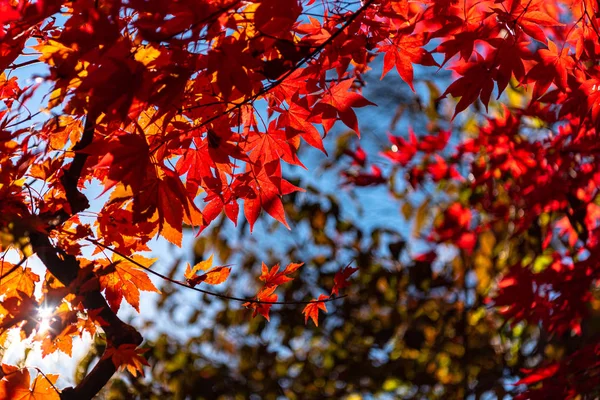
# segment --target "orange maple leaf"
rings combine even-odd
[[[297,264],[295,263],[290,263],[283,271],[279,272],[280,265],[278,263],[269,270],[266,264],[262,263],[262,272],[259,278],[260,280],[265,282],[266,287],[277,286],[293,280],[293,277],[287,276],[293,273],[299,268],[304,264],[302,263]]]
[[[30,372],[25,368],[20,368],[10,365],[2,364],[1,368],[0,393],[0,398],[4,399],[21,400],[60,400],[59,394],[54,386],[59,375],[49,374],[44,375],[40,374],[30,384]]]
[[[308,304],[304,309],[303,313],[305,316],[305,323],[306,325],[309,317],[313,320],[315,326],[318,326],[318,315],[320,310],[327,312],[326,304],[322,301],[327,299],[328,297],[322,294],[318,299],[312,299],[313,302]]]
[[[41,345],[42,355],[43,358],[59,350],[69,356],[73,355],[72,354],[73,340],[73,335],[77,334],[77,327],[74,325],[69,325],[61,332],[57,335],[51,334],[50,335],[46,334]]]
[[[140,291],[159,292],[145,272],[132,262],[114,254],[112,263],[106,263],[99,272],[99,279],[101,288],[105,290],[107,301],[115,313],[119,308],[123,298],[139,312],[139,307]],[[156,259],[148,259],[142,256],[135,255],[130,258],[143,266],[148,267],[153,264]]]
[[[5,275],[0,282],[0,287],[1,289],[0,294],[9,297],[15,295],[17,291],[24,293],[28,296],[33,296],[35,285],[40,280],[39,276],[32,271],[30,267],[19,267],[15,268],[14,264],[1,260],[0,261],[0,271],[4,271]],[[7,274],[8,270],[11,272]]]
[[[147,360],[141,355],[150,349],[136,348],[136,345],[132,344],[123,344],[118,347],[108,347],[105,352],[102,358],[106,359],[110,358],[116,367],[122,370],[127,369],[133,376],[137,376],[138,371],[143,377],[144,375],[143,366],[149,366]]]
[[[199,262],[192,269],[188,263],[184,275],[187,281],[190,286],[195,286],[203,282],[212,285],[216,285],[224,282],[229,276],[231,269],[225,266],[219,266],[212,268],[213,258],[212,254],[209,259]],[[200,270],[206,270],[210,268],[209,272],[199,275],[195,274]]]

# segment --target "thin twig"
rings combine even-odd
[[[254,299],[231,296],[208,291],[191,286],[188,284],[168,277],[147,267],[118,251],[93,239],[86,238],[85,240],[108,250],[150,273],[176,285],[202,293],[224,299],[242,302],[261,304],[290,305],[304,305],[316,303],[325,303],[346,297],[348,295],[337,296],[333,296],[323,300],[299,301],[263,301]]]

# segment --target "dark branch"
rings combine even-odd
[[[123,322],[109,306],[98,287],[94,288],[83,293],[79,293],[81,282],[87,282],[95,277],[91,271],[82,280],[80,276],[83,271],[76,257],[65,252],[52,244],[47,234],[39,231],[30,234],[30,242],[35,252],[51,274],[67,287],[77,285],[70,290],[83,297],[82,303],[87,310],[100,310],[99,317],[107,323],[102,326],[109,344],[117,347],[123,344],[129,344],[140,345],[143,339],[139,332],[131,326]],[[55,215],[47,215],[41,216],[51,223],[50,229],[58,225],[71,216],[86,209],[89,205],[86,196],[79,191],[78,186],[80,177],[87,159],[87,153],[77,152],[69,168],[64,171],[61,181],[65,189],[67,199],[71,208],[70,212],[62,211]],[[61,394],[61,400],[83,400],[92,399],[106,384],[116,371],[116,367],[111,359],[101,360],[83,380],[74,388],[67,388]],[[95,129],[96,115],[87,115],[81,140],[72,148],[74,152],[85,148],[92,142]]]

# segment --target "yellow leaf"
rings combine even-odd
[[[161,54],[159,50],[151,46],[144,46],[139,48],[136,52],[134,56],[135,60],[147,66],[149,64],[156,60]]]
[[[50,39],[46,43],[34,46],[32,46],[34,49],[41,53],[39,59],[45,62],[51,66],[55,66],[57,60],[63,60],[67,58],[69,54],[73,53],[75,50],[69,47],[65,46],[59,42]]]
[[[222,266],[219,266],[212,269],[206,273],[206,278],[202,281],[207,284],[216,285],[222,283],[227,279],[230,273],[230,268]]]
[[[212,255],[206,260],[202,261],[198,263],[193,267],[192,272],[194,274],[200,270],[204,271],[208,270],[212,267],[213,261],[213,255]]]

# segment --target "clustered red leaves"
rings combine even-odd
[[[130,363],[138,371],[143,364],[134,349],[141,339],[115,316],[123,298],[137,309],[140,290],[156,291],[144,272],[126,259],[94,260],[83,257],[81,247],[90,237],[130,258],[148,249],[147,242],[158,235],[180,246],[184,224],[200,232],[223,212],[236,224],[241,208],[252,229],[262,211],[287,226],[281,196],[300,190],[282,177],[281,161],[303,167],[296,154],[303,142],[324,152],[323,138],[338,120],[359,134],[355,109],[372,104],[357,91],[376,53],[384,53],[383,76],[393,69],[414,89],[414,64],[438,65],[431,54],[440,53],[457,77],[441,96],[460,97],[455,115],[479,99],[487,108],[495,87],[499,96],[511,81],[534,89],[531,104],[523,110],[506,109],[503,116],[490,118],[477,137],[460,146],[456,159],[472,158],[472,187],[488,188],[486,211],[497,218],[509,218],[509,207],[493,200],[494,179],[507,172],[514,178],[504,188],[527,217],[517,221],[516,229],[526,229],[532,217],[545,212],[566,212],[568,220],[561,226],[590,251],[597,245],[597,228],[586,207],[596,196],[596,131],[599,125],[598,4],[586,1],[446,1],[366,0],[354,11],[335,0],[324,2],[322,18],[309,16],[314,1],[272,0],[92,1],[22,0],[0,4],[0,65],[5,72],[0,78],[0,98],[6,107],[0,111],[0,222],[2,251],[12,244],[26,257],[36,251],[49,270],[43,282],[44,298],[73,305],[53,319],[53,349],[67,349],[68,337],[102,324],[113,342],[96,373],[107,381],[118,363]],[[29,318],[39,303],[32,290],[40,278],[27,267],[2,262],[1,343],[8,329],[17,328],[24,339],[40,326]],[[405,167],[412,163],[411,184],[416,187],[429,175],[434,181],[462,178],[438,153],[448,142],[448,132],[438,132],[420,140],[393,138],[394,150],[384,155]],[[22,62],[20,56],[32,43],[49,72],[41,78],[53,87],[44,107],[59,114],[38,125],[22,127],[33,119],[22,105],[45,87],[36,82],[22,86],[11,74]],[[435,227],[430,240],[457,242],[466,249],[474,247],[470,206],[450,206],[443,222]],[[583,315],[583,301],[565,299],[569,307],[555,308],[554,301],[523,303],[524,312],[513,307],[513,317],[543,322],[559,321],[575,309]],[[284,270],[263,268],[264,286],[250,307],[267,318],[276,287],[289,279],[293,263]],[[533,117],[559,127],[554,136],[542,144],[513,140],[524,119]],[[78,214],[90,205],[80,190],[93,181],[99,182],[109,195],[91,224],[81,220]],[[223,281],[230,269],[221,267],[198,276],[196,267],[185,273],[190,285]],[[370,172],[347,175],[348,183],[366,186],[387,181],[380,168],[372,165]],[[595,265],[580,279],[578,269],[559,260],[554,270],[590,284],[597,276]],[[505,289],[519,284],[519,293],[535,290],[526,283],[548,278],[539,276],[503,282],[497,301],[501,305]],[[349,267],[337,274],[332,294],[337,294],[353,270]],[[304,315],[317,323],[318,309],[325,310],[323,302],[308,304]],[[419,151],[428,154],[426,167],[417,167],[413,157]],[[567,24],[558,21],[563,9],[569,8],[573,20]],[[358,152],[353,157],[358,166],[365,167],[365,157]],[[84,385],[74,389],[93,396]]]
[[[269,312],[273,302],[277,302],[278,298],[278,295],[274,293],[278,286],[288,282],[293,279],[290,275],[296,272],[303,264],[292,263],[287,266],[283,271],[279,271],[280,267],[278,263],[270,269],[266,264],[262,263],[262,271],[259,279],[264,282],[264,286],[260,290],[256,296],[256,300],[267,303],[247,302],[243,305],[253,310],[253,317],[260,314],[270,321]]]

